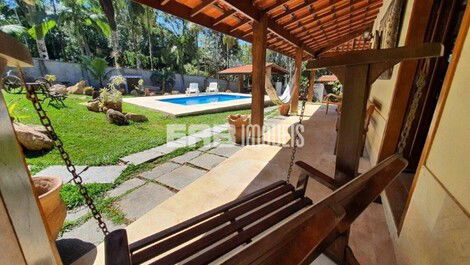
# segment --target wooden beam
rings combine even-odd
[[[251,116],[251,123],[254,127],[251,137],[256,142],[262,138],[262,130],[264,118],[264,100],[265,82],[266,60],[266,49],[268,28],[267,30],[268,22],[268,17],[265,13],[258,21],[254,21],[253,26],[252,64],[253,66],[252,77],[252,93]]]
[[[238,90],[239,93],[243,93],[244,91],[244,75],[242,74],[238,74],[239,85]]]
[[[172,1],[170,0],[162,0],[160,4],[163,6],[167,4],[168,4],[168,2]]]
[[[295,36],[286,30],[281,26],[274,20],[270,18],[267,18],[268,28],[274,33],[285,40],[291,43],[297,47],[301,47],[307,52],[312,55],[315,53],[312,49],[302,46],[302,42]],[[255,21],[259,21],[259,19],[264,13],[257,9],[252,5],[251,1],[227,0],[222,0],[232,8],[243,14],[249,18]]]
[[[226,11],[224,14],[217,18],[213,24],[211,25],[216,26],[222,22],[226,19],[232,16],[236,13],[238,12],[235,10],[229,10],[231,11]]]
[[[348,41],[357,37],[361,35],[365,30],[361,28],[361,29],[355,31],[345,36],[333,41],[325,47],[320,49],[317,51],[317,55],[318,55],[331,49]]]
[[[242,27],[250,23],[252,21],[248,19],[247,19],[243,21],[242,21],[237,25],[233,27],[230,31],[231,32],[237,31],[238,30]]]
[[[193,17],[195,16],[211,5],[218,1],[219,0],[203,0],[201,3],[194,8],[190,16]]]
[[[444,55],[444,48],[442,44],[438,43],[425,43],[412,46],[410,46],[396,48],[375,50],[353,51],[343,55],[335,57],[320,58],[320,59],[308,61],[307,69],[328,67],[342,65],[349,65],[372,64],[386,61],[409,60],[432,57],[438,57]]]
[[[300,81],[301,75],[302,61],[303,51],[301,48],[297,48],[295,52],[295,63],[293,86],[293,91],[290,110],[291,114],[296,115],[298,114],[298,103],[299,99]]]

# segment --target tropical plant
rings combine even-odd
[[[175,82],[174,77],[174,71],[170,70],[172,69],[168,67],[166,68],[162,68],[158,70],[153,71],[151,76],[150,78],[153,84],[159,86],[160,86],[162,93],[166,93],[166,89],[168,88],[172,89],[174,85]]]
[[[83,57],[82,60],[82,65],[85,66],[88,71],[92,76],[94,78],[99,81],[100,86],[103,86],[103,82],[105,78],[106,74],[106,69],[108,65],[106,60],[103,58],[97,57],[92,59],[88,57]]]

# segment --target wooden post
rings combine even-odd
[[[307,102],[313,102],[314,92],[315,74],[315,69],[312,69],[311,72],[310,77],[308,90],[307,97]],[[320,101],[322,100],[321,98]]]
[[[438,43],[427,43],[413,46],[378,50],[357,51],[331,57],[318,59],[310,62],[307,66],[308,69],[326,67],[333,71],[344,86],[341,120],[338,135],[335,180],[342,185],[354,178],[357,174],[362,148],[363,129],[367,102],[371,85],[383,72],[398,63],[405,60],[413,60],[425,58],[439,57],[443,55],[444,47]]]
[[[242,74],[238,74],[239,86],[238,92],[241,93],[245,92],[244,91],[243,82],[244,84],[244,75]]]
[[[295,65],[294,76],[293,89],[294,89],[291,102],[291,114],[296,115],[297,115],[298,111],[298,103],[300,84],[301,73],[302,59],[303,51],[301,48],[297,48],[295,56]]]
[[[262,129],[264,117],[264,100],[265,82],[266,60],[267,32],[268,32],[267,27],[268,16],[264,13],[258,22],[254,21],[253,24],[253,35],[252,58],[253,71],[252,74],[252,94],[251,117],[251,124],[254,126],[259,126],[258,130],[253,130],[252,139],[258,139],[262,138]]]

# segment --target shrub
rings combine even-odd
[[[91,96],[94,90],[94,88],[89,86],[90,87],[85,87],[84,90],[83,94],[84,93],[86,95],[87,95]]]

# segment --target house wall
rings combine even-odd
[[[468,101],[470,94],[468,69],[470,69],[470,35],[467,35],[449,92],[444,104],[440,120],[435,120],[436,128],[434,136],[430,132],[428,139],[430,146],[429,153],[424,157],[414,184],[414,192],[406,215],[401,233],[395,240],[396,252],[400,264],[468,264],[470,257],[470,193],[470,165],[469,161],[470,147],[470,105]]]
[[[470,67],[470,35],[467,35],[454,77],[444,107],[440,122],[436,125],[435,138],[429,139],[430,149],[428,155],[424,158],[413,183],[413,194],[408,206],[401,231],[399,236],[386,200],[384,205],[390,232],[394,243],[398,264],[467,264],[470,259],[470,224],[469,220],[470,198],[469,194],[470,186],[470,165],[469,161],[470,147],[470,103],[468,105],[470,76],[466,73]],[[366,146],[372,163],[376,165],[379,152],[383,139],[385,126],[391,111],[390,107],[397,77],[399,64],[394,70],[391,80],[379,80],[375,82],[372,88],[369,100],[377,104],[378,109],[374,114],[369,129]],[[406,5],[402,29],[400,33],[399,46],[404,45],[414,1],[409,0]],[[391,0],[387,0],[384,4],[376,23],[380,21]],[[432,133],[427,136],[432,138]]]
[[[376,105],[376,110],[372,116],[366,141],[366,149],[372,163],[372,164],[376,164],[385,130],[385,127],[389,118],[390,108],[397,78],[398,70],[401,64],[394,65],[394,67],[392,76],[390,80],[377,80],[372,86],[369,99],[372,102]],[[405,44],[405,40],[408,30],[409,22],[414,0],[408,0],[404,12],[402,29],[399,35],[399,46],[403,46]],[[374,26],[374,30],[378,28],[379,24],[392,0],[384,0],[383,5],[379,13]]]

